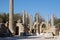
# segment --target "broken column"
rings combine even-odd
[[[51,18],[51,23],[52,31],[54,35],[59,35],[59,33],[58,29],[54,24],[54,15],[52,15]]]

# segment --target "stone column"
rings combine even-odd
[[[25,20],[25,14],[24,16],[25,11],[23,9],[22,16],[22,21],[24,25],[25,21],[24,18]]]
[[[38,15],[36,15],[36,22],[38,22]]]
[[[46,25],[47,26],[46,29],[49,29],[49,21],[48,23],[49,19],[49,15],[45,18],[47,18]]]
[[[38,23],[38,15],[36,15],[36,22]],[[37,25],[38,28],[38,24]]]
[[[26,11],[26,21],[25,19],[26,23],[26,28],[28,24],[28,13]]]
[[[54,22],[53,15],[51,15],[51,30],[53,31],[50,31],[54,33],[52,34],[55,34],[55,29]]]
[[[38,22],[39,24],[38,19],[38,15],[36,15],[36,33],[38,36]]]
[[[59,30],[58,29],[54,24],[54,15],[52,15],[51,18],[51,24],[52,30],[54,35],[59,35]]]
[[[30,33],[32,30],[32,23],[33,25],[32,21],[32,17],[33,16],[29,15],[29,21]]]
[[[14,9],[13,11],[14,7],[12,6],[14,6],[13,2],[14,4],[14,0],[10,0],[10,4],[9,15],[9,29],[11,33],[14,33],[13,24],[14,20],[13,22],[13,17]]]
[[[25,33],[28,34],[28,15],[26,11],[25,13],[25,27],[24,27],[25,29]]]
[[[51,15],[51,26],[54,26],[54,17],[55,16]]]

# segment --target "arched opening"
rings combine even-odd
[[[42,33],[45,33],[46,25],[44,24],[42,24]]]
[[[42,28],[46,28],[46,25],[44,24],[43,23]]]
[[[34,33],[36,33],[37,27],[35,24],[34,29]]]

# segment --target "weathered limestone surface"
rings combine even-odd
[[[20,28],[18,29],[19,33],[19,36],[22,35],[20,34],[24,32],[24,25],[23,27],[22,22],[21,24],[19,19],[17,22],[19,22],[15,25],[18,25],[16,26]]]
[[[30,34],[31,32],[33,27],[31,26],[33,25],[32,21],[32,17],[33,16],[29,15],[29,24]]]
[[[23,9],[22,16],[22,22],[24,25],[25,21],[25,11]]]
[[[36,35],[39,34],[38,31],[38,24],[40,23],[36,22],[35,22],[33,26],[33,28],[35,32]]]
[[[9,23],[7,21],[5,24],[5,27],[8,27],[9,25]]]
[[[9,15],[9,31],[10,29],[11,33],[15,33],[13,24],[14,24],[13,18],[14,8],[13,10],[14,6],[13,8],[14,4],[13,5],[14,1],[15,0],[10,0],[10,4]]]
[[[54,15],[52,15],[51,18],[51,30],[49,31],[53,32],[54,35],[59,35],[59,32],[54,24]]]

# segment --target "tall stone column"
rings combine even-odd
[[[23,9],[22,16],[22,21],[24,25],[25,22],[25,11]]]
[[[32,23],[33,25],[32,20],[32,15],[29,15],[29,21],[30,33],[32,30]]]
[[[14,7],[13,8],[14,4],[13,5],[14,1],[15,0],[10,0],[10,4],[9,15],[9,29],[11,33],[15,33],[13,27],[13,21],[14,23],[13,19]]]
[[[51,18],[51,24],[52,30],[54,35],[59,35],[59,31],[57,27],[56,29],[56,26],[54,24],[54,15],[52,15]]]
[[[38,22],[39,24],[38,19],[38,14],[36,14],[36,33],[38,36]]]
[[[54,26],[54,17],[55,16],[51,15],[51,26]]]
[[[49,19],[49,15],[45,18],[47,18],[46,24],[47,28],[45,29],[49,29],[49,21],[48,23]]]
[[[36,15],[36,22],[38,22],[38,15]]]
[[[26,11],[26,21],[25,19],[26,23],[26,28],[28,24],[28,13]]]

